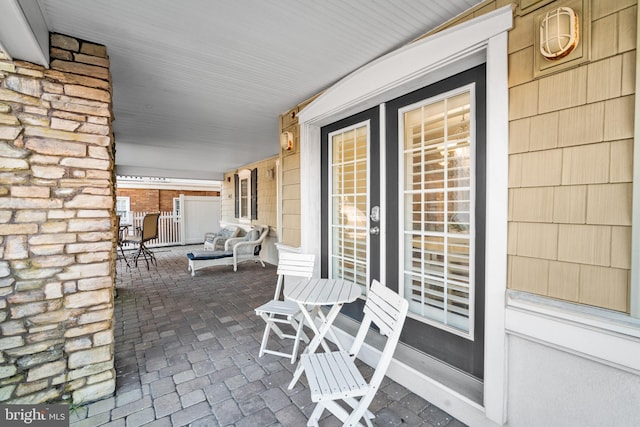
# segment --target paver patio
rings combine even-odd
[[[186,254],[197,247],[155,248],[158,264],[148,271],[143,263],[128,270],[121,260],[118,265],[117,292],[115,303],[115,343],[117,383],[115,396],[74,408],[71,417],[71,427],[111,426],[115,427],[224,426],[246,427],[267,426],[304,426],[313,408],[304,375],[293,390],[286,389],[295,367],[287,359],[269,355],[257,358],[264,323],[252,310],[272,296],[276,278],[276,267],[268,265],[265,269],[254,263],[243,263],[235,274],[232,267],[216,267],[200,271],[192,278],[187,271]],[[460,426],[464,425],[443,411],[386,377],[370,408],[375,414],[374,424],[389,426]],[[326,412],[320,426],[338,426],[340,421]],[[371,368],[363,366],[368,376],[373,372]]]

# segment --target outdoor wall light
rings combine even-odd
[[[287,151],[293,151],[294,147],[293,133],[286,131],[281,133],[280,138],[280,145],[282,150]]]
[[[540,22],[540,43],[539,48],[543,57],[548,60],[556,60],[564,57],[571,53],[577,47],[579,40],[579,32],[578,17],[575,11],[568,7],[560,7],[547,12]]]

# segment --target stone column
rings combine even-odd
[[[115,389],[113,321],[114,312],[115,250],[114,142],[112,128],[112,96],[109,60],[104,46],[57,34],[51,34],[51,69],[11,59],[0,50],[0,403],[38,403],[72,399],[74,403],[83,403],[111,395]]]

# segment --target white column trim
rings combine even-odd
[[[320,208],[322,200],[321,193],[321,166],[320,162],[321,154],[320,127],[307,124],[300,124],[300,164],[301,232],[301,252],[316,254],[319,261],[321,254],[321,215]],[[320,275],[321,262],[315,262],[314,274]]]
[[[47,68],[49,67],[49,34],[45,18],[41,10],[38,2],[21,0],[2,0],[0,4],[0,46],[13,58],[39,64]]]
[[[507,354],[505,328],[505,298],[507,286],[507,243],[508,221],[508,137],[509,133],[508,114],[508,34],[504,32],[490,39],[487,48],[487,84],[486,187],[485,276],[485,355],[484,402],[488,418],[501,424],[507,420]]]
[[[640,318],[640,150],[636,148],[636,142],[640,141],[640,95],[638,97],[640,85],[640,66],[636,66],[636,90],[634,120],[634,139],[633,162],[633,178],[632,205],[631,268],[630,291],[630,316]],[[640,46],[640,32],[638,30],[636,46]],[[636,49],[636,64],[640,58],[640,52]],[[640,24],[640,13],[637,17],[638,26]]]

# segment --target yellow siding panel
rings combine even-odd
[[[605,122],[604,136],[605,140],[613,140],[633,138],[634,126],[634,118],[635,104],[634,96],[623,97],[606,101],[604,117]]]
[[[534,25],[534,14],[529,14],[523,17],[515,17],[514,28],[509,32],[508,48],[508,52],[512,53],[534,45],[533,36],[535,34]]]
[[[618,15],[618,52],[623,52],[633,50],[636,48],[637,14],[637,6],[634,6],[620,11]]]
[[[522,167],[521,186],[528,187],[547,186],[560,185],[562,173],[562,150],[558,149],[527,153],[522,155]]]
[[[534,52],[532,46],[513,53],[509,55],[508,60],[509,73],[508,78],[508,86],[511,87],[531,81],[533,78],[533,58]]]
[[[514,222],[509,222],[508,227],[508,246],[507,251],[508,255],[516,255],[517,240],[518,232],[518,223]]]
[[[553,217],[553,222],[558,223],[573,223],[584,224],[586,221],[586,205],[587,187],[583,185],[581,186],[563,186],[554,188]]]
[[[561,111],[559,117],[559,127],[558,146],[567,146],[580,145],[603,141],[604,136],[605,102],[594,103]]]
[[[582,105],[586,102],[586,85],[587,67],[580,67],[539,79],[539,112],[543,113],[572,107]]]
[[[621,141],[616,141],[611,143],[610,166],[610,182],[631,182],[633,179],[633,140],[625,140]]]
[[[553,218],[554,196],[554,187],[533,187],[531,188],[522,188],[510,190],[512,203],[512,220],[520,222],[552,222]]]
[[[598,183],[604,183],[608,182],[609,176],[609,165],[610,143],[601,143],[599,144],[583,145],[564,149],[563,155],[562,176],[562,185],[568,185]]]
[[[605,16],[612,14],[621,10],[627,8],[636,4],[636,0],[593,0],[592,3],[592,19],[596,20]]]
[[[582,265],[580,275],[580,293],[579,302],[584,304],[595,305],[602,307],[624,312],[628,312],[629,274],[628,270]]]
[[[631,225],[632,184],[628,183],[620,183],[618,184],[610,184],[592,185],[588,186],[587,207],[587,224],[624,225]]]
[[[531,122],[529,141],[529,150],[533,151],[550,149],[558,147],[558,136],[559,114],[558,112],[551,112],[553,113],[542,114],[530,118]]]
[[[594,61],[614,55],[617,53],[618,38],[617,23],[617,14],[613,14],[607,16],[592,23],[591,60]],[[592,3],[606,3],[609,1],[599,1],[597,0]]]
[[[514,87],[509,90],[509,95],[510,99],[509,106],[509,119],[514,120],[520,118],[528,117],[537,114],[538,106],[538,81],[532,81],[532,82]]]
[[[622,66],[622,73],[621,94],[622,96],[634,94],[635,92],[635,81],[636,59],[636,55],[635,51],[631,51],[633,52],[628,52],[622,55],[623,59]]]
[[[548,296],[574,302],[578,302],[579,298],[579,278],[580,268],[578,264],[551,261],[549,265],[549,275]]]
[[[621,96],[622,76],[622,56],[618,55],[610,58],[589,64],[586,68],[588,72],[587,87],[587,102],[591,103]]]
[[[543,295],[547,294],[548,287],[549,267],[549,261],[540,259],[515,256],[511,261],[511,281],[508,288]]]
[[[511,121],[509,124],[509,154],[516,153],[527,152],[529,149],[529,140],[531,118],[526,118],[524,119]]]
[[[631,268],[631,227],[612,227],[611,256],[611,266],[616,268],[629,269]]]
[[[509,188],[516,188],[522,186],[522,166],[523,154],[517,154],[509,156],[508,184]]]
[[[606,266],[610,266],[610,255],[611,227],[607,226],[559,224],[558,237],[558,260],[562,261],[593,265]]]
[[[516,251],[518,256],[530,257],[554,260],[557,258],[558,248],[558,224],[524,223],[520,222],[518,226],[518,230],[517,247]]]

